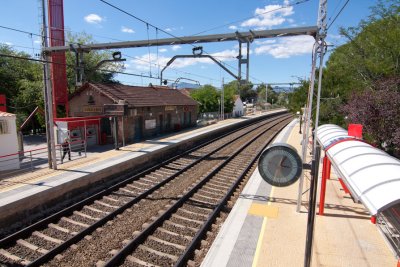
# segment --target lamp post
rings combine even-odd
[[[302,126],[302,115],[300,111],[299,111],[295,114],[299,115],[299,120],[300,124],[299,129],[299,134],[302,134],[302,130],[301,132]]]

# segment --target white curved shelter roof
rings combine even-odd
[[[336,125],[322,125],[316,130],[317,141],[321,144],[324,149],[328,148],[327,155],[340,178],[342,178],[354,197],[362,202],[369,211],[372,216],[395,204],[400,202],[400,161],[384,152],[368,144],[361,141],[354,140],[354,137],[348,136],[347,131]],[[340,140],[350,139],[346,141],[340,141]]]

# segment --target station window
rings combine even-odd
[[[5,120],[0,120],[0,134],[8,134],[9,132],[8,126],[8,122]]]

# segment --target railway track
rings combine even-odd
[[[0,262],[9,266],[38,266],[44,264],[51,266],[93,266],[94,264],[112,266],[117,262],[126,265],[139,266],[145,264],[165,266],[187,261],[198,242],[196,238],[199,229],[207,229],[207,224],[202,223],[213,214],[217,214],[223,203],[230,194],[223,193],[228,185],[234,181],[237,173],[247,172],[254,160],[255,151],[262,150],[263,145],[251,141],[255,135],[260,137],[269,131],[275,132],[288,121],[289,115],[284,115],[260,122],[196,148],[145,171],[64,210],[0,241]],[[150,258],[142,257],[148,252]],[[149,228],[141,229],[149,223]],[[134,253],[144,253],[141,257]],[[167,210],[161,215],[160,210]],[[187,255],[182,260],[180,255]],[[157,227],[164,224],[162,228]]]

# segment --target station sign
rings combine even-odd
[[[88,106],[83,106],[82,108],[82,112],[89,113],[101,113],[103,112],[103,108],[104,107],[98,106],[86,105]]]
[[[104,104],[103,108],[104,110],[104,115],[109,116],[122,116],[127,115],[128,111],[128,105],[124,104]]]
[[[175,111],[176,110],[176,106],[165,106],[165,111]]]

